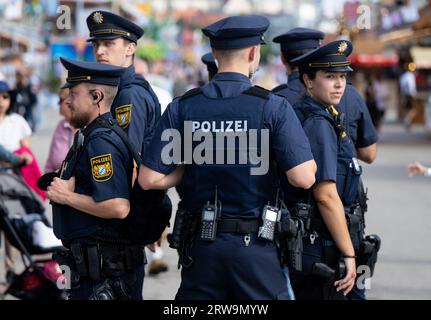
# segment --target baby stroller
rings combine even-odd
[[[17,298],[25,300],[61,300],[66,299],[66,291],[58,289],[57,282],[64,284],[64,278],[58,264],[52,260],[52,252],[65,249],[54,235],[49,223],[44,214],[45,210],[44,205],[34,191],[29,188],[19,176],[4,170],[0,169],[0,228],[4,233],[6,238],[12,246],[19,250],[25,268],[22,273],[11,277],[5,294],[9,294]]]

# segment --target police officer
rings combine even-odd
[[[68,265],[71,270],[71,299],[142,299],[142,289],[144,266],[144,256],[141,248],[129,244],[123,230],[122,220],[128,215],[130,207],[129,199],[133,172],[133,157],[123,141],[112,129],[100,126],[101,122],[115,124],[110,112],[111,105],[116,95],[119,82],[125,68],[98,63],[80,62],[61,58],[61,62],[68,71],[68,78],[64,88],[70,88],[69,100],[71,111],[71,126],[80,129],[75,136],[73,145],[63,163],[59,178],[53,180],[47,190],[47,197],[52,201],[54,233],[68,250],[66,254],[57,256],[59,263]]]
[[[303,54],[320,46],[320,42],[324,37],[324,33],[317,30],[306,28],[295,28],[274,38],[273,42],[280,44],[282,62],[285,66],[288,74],[288,82],[273,89],[273,92],[283,96],[293,105],[299,100],[304,93],[305,89],[299,77],[298,68],[291,64],[291,60],[300,56]],[[377,132],[373,124],[367,107],[362,97],[353,85],[347,84],[344,94],[337,108],[341,113],[345,113],[348,130],[349,135],[355,145],[358,158],[367,163],[372,163],[375,159],[377,151],[377,146],[376,144],[378,139]]]
[[[257,174],[250,174],[258,165],[251,163],[249,155],[245,164],[236,159],[254,150],[262,155],[267,147],[270,156],[277,160],[291,183],[300,188],[309,188],[314,182],[315,165],[304,133],[288,102],[264,89],[252,86],[250,79],[257,69],[260,57],[260,45],[264,40],[264,34],[270,22],[263,16],[231,16],[211,24],[201,31],[209,38],[213,53],[218,62],[218,72],[209,83],[200,88],[194,89],[172,102],[162,117],[141,167],[139,182],[145,188],[166,188],[177,184],[181,180],[183,188],[183,204],[189,214],[197,217],[196,230],[190,245],[185,250],[191,264],[183,264],[181,284],[176,299],[286,299],[288,295],[283,272],[274,242],[257,235],[263,218],[274,221],[275,217],[269,217],[267,212],[263,216],[265,204],[274,203],[276,195],[273,176],[269,169]],[[257,132],[259,144],[256,148],[251,144],[247,147],[235,145],[225,148],[207,149],[212,158],[202,163],[197,154],[202,145],[196,145],[198,136],[204,134],[210,139],[227,132],[227,137],[245,136],[252,140],[252,132]],[[190,122],[195,130],[193,150],[184,153],[185,168],[166,160],[164,150],[170,142],[161,141],[162,133],[167,129],[181,134],[185,144],[189,143],[186,136]],[[230,163],[223,157],[215,159],[213,152],[228,150],[228,157],[234,156],[235,161]],[[268,132],[268,141],[261,141],[264,132]],[[186,159],[193,153],[192,162]],[[264,160],[260,163],[268,165],[269,160]],[[217,229],[212,228],[216,223]]]
[[[338,112],[344,115],[349,137],[353,143],[355,153],[357,158],[367,163],[372,163],[375,159],[377,151],[377,144],[378,136],[367,107],[364,100],[354,86],[348,83],[341,100],[337,107]],[[305,28],[294,28],[288,32],[274,38],[272,42],[280,43],[282,61],[285,66],[288,73],[288,82],[273,89],[274,92],[285,97],[293,105],[304,95],[305,89],[300,79],[297,67],[291,64],[292,60],[320,46],[320,40],[324,39],[324,34],[317,30]],[[354,299],[365,299],[365,290],[359,290],[356,285],[348,297]],[[356,240],[355,250],[359,251],[359,244]],[[362,212],[362,217],[365,209],[361,208]],[[361,188],[364,189],[361,181]],[[361,197],[366,198],[364,194]]]
[[[155,124],[161,115],[160,105],[157,97],[149,84],[142,76],[135,73],[134,62],[134,58],[138,39],[144,34],[144,30],[132,22],[122,17],[106,11],[94,11],[87,18],[87,25],[90,32],[90,37],[87,41],[91,41],[95,58],[97,62],[123,67],[128,69],[122,74],[117,94],[111,108],[113,116],[127,133],[131,141],[136,148],[138,152],[142,152],[143,147],[151,138]]]
[[[283,176],[281,180],[285,193],[285,200],[292,214],[299,216],[299,208],[306,204],[311,205],[307,216],[301,217],[307,230],[304,240],[302,272],[293,274],[292,280],[297,299],[342,299],[353,288],[356,274],[355,265],[355,252],[350,238],[344,211],[356,200],[360,168],[353,156],[353,145],[348,137],[342,118],[334,106],[338,105],[345,89],[347,71],[351,71],[347,57],[352,51],[351,43],[347,41],[335,41],[292,60],[291,63],[299,67],[300,78],[305,85],[307,94],[293,106],[309,139],[313,154],[317,164],[316,183],[310,193],[294,188]]]
[[[210,81],[214,76],[214,75],[218,73],[218,69],[217,64],[213,55],[212,52],[208,52],[201,57],[201,61],[206,65],[208,73],[208,80]]]

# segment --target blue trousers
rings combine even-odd
[[[243,235],[237,234],[220,233],[214,242],[204,242],[196,239],[190,251],[193,262],[191,266],[182,269],[181,277],[181,284],[176,296],[176,300],[224,300],[228,299],[237,300],[266,300],[285,299],[289,298],[286,281],[275,244],[266,240],[258,239],[256,235],[252,233],[250,244],[246,246]]]

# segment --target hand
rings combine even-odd
[[[67,180],[63,180],[57,177],[54,178],[54,179],[48,187],[47,189],[46,196],[52,201],[59,204],[67,204],[67,201],[70,196],[74,191],[75,187],[75,177],[70,178],[72,179]]]
[[[28,153],[25,152],[20,155],[20,162],[24,165],[28,165],[32,163],[33,161],[33,157]]]
[[[416,161],[414,162],[409,164],[407,168],[409,176],[421,175],[425,175],[426,171],[427,173],[427,168],[420,163]]]
[[[345,278],[339,280],[334,283],[337,292],[342,291],[344,296],[346,296],[353,288],[355,284],[356,274],[356,263],[354,258],[344,258],[344,261],[346,266],[346,270],[347,270]]]

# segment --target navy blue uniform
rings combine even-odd
[[[377,132],[373,124],[367,107],[363,99],[355,87],[351,84],[347,84],[344,94],[337,108],[338,111],[345,114],[348,129],[348,133],[356,148],[362,148],[367,147],[377,142],[378,138]],[[305,89],[299,78],[299,72],[294,72],[288,75],[288,84],[283,84],[273,89],[273,92],[286,98],[292,106],[293,105],[300,100],[305,93]]]
[[[325,181],[335,182],[346,213],[351,213],[351,209],[356,202],[358,186],[361,169],[354,157],[355,147],[347,132],[346,122],[343,122],[344,115],[339,113],[333,106],[325,106],[308,96],[304,96],[294,107],[308,137],[317,166],[316,185]],[[287,191],[285,198],[288,207],[293,210],[298,202],[313,204],[311,224],[304,241],[302,272],[294,272],[292,280],[296,295],[300,299],[343,299],[342,294],[336,292],[333,282],[345,275],[339,274],[340,252],[335,245],[310,191],[299,190],[293,187],[282,177],[283,190]],[[337,72],[351,71],[347,57],[352,51],[352,45],[349,41],[338,40],[330,43],[292,60],[293,65],[299,66],[300,71],[310,69]],[[333,269],[336,274],[325,273],[317,263],[323,263]],[[356,237],[351,235],[354,243]],[[350,227],[351,234],[354,228]]]
[[[63,165],[61,178],[68,178],[73,174],[76,179],[75,192],[81,194],[90,196],[97,202],[103,201],[115,198],[122,198],[129,199],[133,169],[133,159],[123,141],[110,129],[100,128],[92,130],[92,123],[83,131],[85,144],[82,149],[76,152],[71,149]],[[126,236],[123,231],[122,221],[118,219],[105,219],[99,218],[65,205],[58,205],[53,203],[53,223],[55,235],[60,239],[66,247],[70,248],[71,244],[78,243],[86,246],[96,244],[96,238],[118,239],[124,240]],[[133,288],[132,298],[137,299],[142,299],[142,281],[144,269],[143,260],[142,265],[132,272],[127,272],[122,276],[128,285]],[[98,282],[83,278],[78,289],[71,289],[71,299],[87,299]],[[100,117],[107,119],[112,119],[110,113],[106,113]]]
[[[299,72],[295,71],[288,75],[288,83],[280,85],[273,89],[272,91],[278,95],[284,96],[289,102],[292,106],[299,101],[304,94],[305,90],[304,86],[300,80]]]
[[[111,110],[113,116],[124,130],[126,131],[131,141],[136,148],[138,152],[142,152],[144,145],[151,140],[155,124],[161,116],[161,110],[159,102],[155,94],[152,90],[148,82],[141,76],[135,73],[135,67],[129,66],[121,77],[118,93],[112,105]]]
[[[202,87],[200,93],[183,99],[175,99],[169,106],[158,125],[153,139],[144,157],[144,165],[160,173],[168,174],[175,170],[176,165],[163,163],[160,155],[167,142],[160,141],[164,129],[173,128],[184,134],[184,120],[202,124],[207,121],[212,124],[211,130],[213,134],[223,127],[225,132],[231,124],[234,131],[257,129],[259,137],[261,129],[268,129],[270,138],[269,147],[271,158],[277,160],[282,170],[286,171],[306,161],[312,160],[312,156],[307,139],[291,107],[286,100],[269,93],[267,99],[242,93],[251,87],[251,81],[243,74],[226,72],[217,74],[210,83]],[[176,299],[268,299],[287,298],[286,280],[279,262],[277,250],[274,243],[257,239],[256,234],[252,234],[250,245],[244,243],[244,234],[232,233],[219,233],[213,243],[194,242],[192,254],[194,262],[191,267],[182,269],[182,282]],[[260,216],[264,205],[275,198],[275,186],[271,171],[262,175],[250,175],[251,164],[195,164],[187,165],[182,181],[182,192],[184,207],[190,212],[200,212],[205,203],[214,199],[215,185],[218,189],[218,197],[222,204],[221,218],[242,218],[256,221]],[[238,145],[234,152],[239,153]],[[259,150],[263,147],[258,143]]]
[[[351,84],[347,84],[345,91],[339,104],[337,107],[338,111],[345,114],[349,130],[349,135],[353,142],[356,148],[365,148],[377,142],[378,136],[367,107],[364,100],[355,87]]]
[[[309,140],[315,161],[317,165],[316,184],[326,181],[336,182],[338,193],[347,209],[352,196],[355,200],[355,191],[352,172],[347,172],[352,160],[354,146],[348,135],[342,136],[336,129],[336,118],[332,115],[319,103],[310,97],[306,96],[296,104],[294,108],[298,116],[302,120],[304,130]],[[324,280],[310,276],[314,262],[325,262],[336,270],[339,253],[316,207],[312,226],[317,229],[317,233],[311,233],[310,237],[304,238],[303,264],[303,270],[301,274],[295,273],[292,279],[297,299],[308,299],[312,298],[319,299],[323,298],[322,287]],[[293,208],[295,203],[300,202],[307,203],[311,192],[292,187],[282,175],[281,182],[285,195],[285,201],[289,207]],[[331,298],[341,298],[341,296],[330,292]],[[356,175],[356,186],[360,176]],[[349,192],[354,194],[349,196]]]
[[[71,206],[52,203],[54,232],[68,250],[55,256],[59,264],[69,265],[71,277],[71,289],[70,294],[72,299],[142,299],[142,291],[144,267],[144,253],[139,246],[131,245],[124,230],[124,223],[119,219],[103,219],[81,211]],[[112,124],[118,126],[109,111],[95,119],[75,134],[74,142],[63,163],[59,178],[67,180],[75,176],[75,193],[90,196],[96,203],[117,198],[130,199],[133,170],[133,158],[124,141],[111,128]],[[63,88],[69,88],[86,83],[117,87],[125,68],[98,63],[76,61],[60,58],[61,62],[69,73]],[[103,126],[104,121],[107,127]]]

